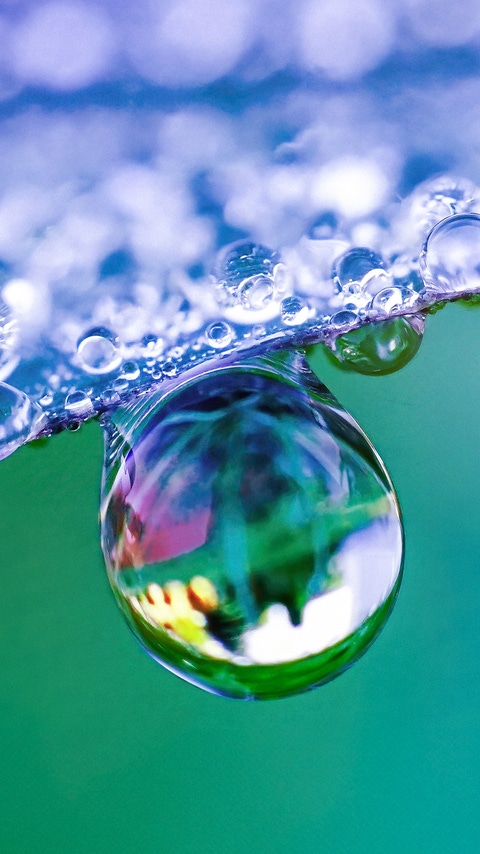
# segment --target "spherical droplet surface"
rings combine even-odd
[[[79,341],[77,345],[77,354],[81,365],[89,374],[104,374],[112,371],[119,366],[121,360],[121,356],[118,349],[115,337],[110,331],[102,327],[89,330]]]
[[[381,256],[377,253],[365,247],[356,247],[351,249],[336,259],[334,266],[334,274],[339,286],[343,288],[355,282],[359,282],[368,274],[375,270],[383,270],[384,264]]]
[[[417,353],[423,338],[425,322],[423,315],[399,316],[391,319],[368,324],[339,336],[328,344],[330,350],[341,365],[346,369],[369,375],[383,375],[395,372],[405,366]]]
[[[205,332],[207,342],[212,346],[217,349],[228,345],[234,336],[234,332],[231,326],[223,320],[219,320],[209,324]]]
[[[301,692],[334,678],[361,655],[380,631],[393,605],[401,577],[403,537],[398,505],[386,470],[360,428],[303,364],[297,372],[289,362],[263,358],[190,378],[172,391],[139,404],[136,414],[119,409],[106,424],[106,463],[101,514],[103,547],[110,582],[127,622],[150,654],[178,675],[210,691],[232,697],[249,699],[274,698]]]
[[[480,214],[458,214],[445,219],[432,229],[427,239],[419,260],[422,275],[428,289],[441,293],[447,294],[452,292],[460,294],[480,288]]]
[[[245,308],[253,310],[259,310],[265,307],[273,298],[275,291],[273,277],[269,277],[261,274],[250,277],[242,282],[239,288],[240,301]]]

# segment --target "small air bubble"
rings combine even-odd
[[[138,378],[140,374],[140,370],[138,364],[134,361],[128,361],[123,364],[122,372],[122,376],[128,381],[132,381]]]
[[[177,375],[178,369],[176,365],[173,361],[169,360],[162,365],[160,370],[158,371],[159,375],[158,377],[155,377],[153,373],[152,375],[154,379],[158,379],[161,377],[162,373],[166,376],[171,378]]]
[[[309,314],[309,308],[303,301],[295,297],[289,297],[284,299],[281,305],[281,316],[283,323],[290,326],[299,325],[307,321]]]
[[[77,345],[77,353],[80,363],[84,370],[91,374],[103,374],[111,372],[117,368],[121,361],[121,356],[118,350],[116,337],[109,330],[102,327],[98,327],[90,330],[80,339]]]
[[[85,416],[93,412],[93,405],[90,397],[85,392],[78,390],[70,392],[66,397],[65,402],[65,409],[71,416]]]
[[[219,349],[228,345],[232,341],[234,334],[232,327],[227,323],[223,321],[217,321],[210,324],[205,331],[205,336],[209,344],[214,347]]]
[[[275,292],[273,280],[269,277],[264,275],[257,275],[244,280],[239,287],[239,297],[242,304],[245,308],[252,310],[260,310],[266,307],[272,301]]]

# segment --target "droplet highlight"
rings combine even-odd
[[[205,331],[205,336],[208,344],[209,344],[216,349],[222,348],[228,345],[234,337],[234,332],[231,326],[224,321],[216,321],[210,324]]]

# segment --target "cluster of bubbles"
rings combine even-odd
[[[222,249],[193,302],[193,296],[171,299],[177,310],[163,336],[150,333],[135,341],[125,340],[124,329],[101,326],[91,327],[81,334],[71,352],[46,353],[43,385],[34,372],[29,384],[29,362],[19,360],[15,318],[8,304],[1,304],[0,355],[3,424],[0,442],[5,456],[29,438],[66,428],[75,429],[83,420],[148,391],[151,387],[213,359],[226,358],[234,354],[255,354],[265,349],[323,342],[341,363],[363,373],[380,374],[397,370],[417,352],[423,335],[426,310],[440,301],[480,293],[478,262],[480,247],[480,215],[469,210],[476,205],[476,192],[467,184],[444,178],[416,189],[395,218],[401,234],[407,217],[417,234],[426,231],[420,253],[392,252],[387,258],[369,247],[349,246],[341,234],[303,238],[283,253],[250,240],[237,240]],[[441,207],[450,212],[431,229],[431,211]],[[27,388],[4,380],[22,376]],[[7,295],[16,284],[9,281],[4,289]],[[17,408],[11,403],[16,393]]]
[[[131,9],[115,0],[41,1],[4,2],[0,11],[0,303],[0,381],[4,386],[2,455],[29,439],[81,423],[205,362],[277,347],[324,342],[342,363],[375,373],[393,369],[412,355],[423,334],[423,312],[440,300],[476,293],[480,163],[474,138],[478,124],[480,15],[475,3],[465,3],[460,16],[446,3],[325,0],[283,1],[274,16],[267,0],[140,1]],[[12,394],[30,400],[30,430],[12,424]]]

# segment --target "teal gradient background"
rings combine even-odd
[[[396,609],[381,637],[363,659],[340,679],[310,694],[283,701],[252,704],[219,699],[179,681],[143,654],[123,621],[108,586],[100,552],[97,517],[102,455],[101,429],[95,423],[51,439],[42,447],[25,447],[0,464],[2,582],[0,732],[0,850],[7,852],[171,852],[175,854],[302,852],[450,852],[478,850],[480,835],[480,682],[479,677],[480,429],[479,350],[480,310],[451,305],[428,320],[424,343],[414,361],[395,376],[372,378],[342,372],[321,358],[319,369],[323,380],[360,422],[383,457],[395,483],[403,510],[406,534],[405,578]]]

